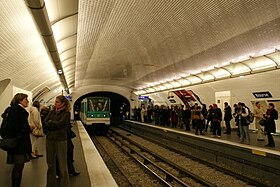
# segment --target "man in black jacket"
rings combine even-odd
[[[231,108],[226,101],[224,104],[225,109],[224,107],[224,119],[226,126],[226,132],[223,134],[231,134],[231,129],[230,122],[232,118],[232,112]]]

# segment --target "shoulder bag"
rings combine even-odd
[[[261,126],[265,126],[266,124],[266,120],[267,119],[263,118],[259,121],[259,123]]]
[[[18,137],[11,137],[13,138],[5,137],[4,138],[0,140],[0,148],[4,150],[5,151],[11,150],[12,149],[16,147],[19,141],[20,137],[21,136],[16,136]]]

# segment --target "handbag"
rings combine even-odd
[[[12,149],[16,147],[19,141],[20,137],[21,136],[16,137],[8,138],[10,137],[4,137],[4,138],[0,140],[0,148],[4,150],[5,151],[11,150]]]
[[[265,126],[266,124],[266,120],[267,119],[263,118],[259,121],[259,123],[261,126]]]
[[[43,137],[43,130],[40,128],[34,128],[32,132],[32,136],[33,135],[37,137]]]

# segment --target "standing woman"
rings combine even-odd
[[[267,122],[265,126],[265,130],[267,134],[268,140],[268,144],[265,146],[274,147],[275,147],[275,143],[273,139],[273,137],[271,133],[275,133],[276,132],[276,128],[275,121],[273,121],[278,119],[278,111],[273,108],[275,108],[273,103],[269,103],[269,109],[268,107],[267,111],[265,115],[265,119],[266,117]]]
[[[68,100],[62,95],[56,97],[54,109],[50,111],[48,115],[44,121],[44,126],[46,133],[46,153],[48,169],[47,174],[47,187],[56,187],[56,167],[59,167],[60,175],[60,187],[69,187],[69,177],[67,165],[67,130],[70,124],[70,105]],[[57,159],[58,165],[55,164]]]
[[[34,127],[33,131],[31,135],[32,147],[32,153],[31,155],[33,159],[36,158],[43,156],[41,153],[42,148],[41,150],[39,143],[40,140],[43,135],[43,130],[42,125],[40,111],[39,113],[40,107],[40,102],[38,101],[34,101],[32,106],[30,108],[30,115],[29,122],[31,127]]]
[[[260,124],[259,123],[264,116],[265,111],[263,109],[261,106],[262,105],[258,102],[257,101],[255,105],[257,106],[254,109],[255,125],[256,130],[257,128],[257,140],[260,141],[264,141],[263,132],[263,130]]]
[[[28,107],[29,102],[26,94],[22,93],[17,93],[14,97],[11,103],[12,103],[7,119],[8,120],[7,133],[7,137],[19,137],[19,141],[15,148],[8,151],[7,158],[7,164],[14,164],[12,172],[12,187],[20,187],[22,177],[22,173],[24,166],[25,162],[29,162],[32,150],[31,147],[30,135],[31,131],[28,121],[28,113],[25,108]]]

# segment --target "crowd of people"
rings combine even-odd
[[[61,95],[56,97],[54,106],[51,108],[41,107],[39,102],[35,101],[28,112],[26,109],[29,106],[28,95],[21,93],[17,93],[13,98],[10,105],[1,116],[8,124],[5,130],[7,137],[18,137],[19,141],[15,147],[7,151],[7,164],[13,164],[12,177],[12,187],[20,187],[24,165],[32,159],[36,159],[43,156],[41,138],[46,135],[46,158],[48,167],[47,174],[47,187],[56,187],[58,178],[61,187],[65,187],[69,186],[69,175],[75,176],[81,173],[76,172],[73,163],[73,152],[74,146],[71,139],[75,137],[75,133],[71,130],[70,115],[70,104],[66,97]],[[240,138],[240,143],[245,143],[250,144],[250,139],[249,126],[251,122],[247,119],[250,113],[254,114],[255,127],[257,130],[257,141],[264,141],[264,134],[268,139],[268,144],[265,146],[275,147],[275,143],[271,134],[276,132],[276,127],[275,122],[278,118],[278,113],[273,103],[269,103],[266,111],[262,108],[260,103],[256,102],[253,112],[243,103],[234,104],[233,109],[225,101],[223,112],[216,104],[210,105],[207,110],[206,104],[198,105],[197,103],[190,107],[179,106],[175,105],[170,107],[154,105],[154,107],[142,105],[141,108],[134,108],[132,116],[134,120],[162,126],[171,127],[183,128],[187,131],[193,130],[196,135],[203,135],[208,132],[208,128],[210,129],[211,137],[221,137],[221,121],[225,121],[226,130],[223,134],[231,134],[231,121],[233,118],[238,130],[238,135]],[[265,121],[262,128],[260,121]]]
[[[7,164],[13,164],[12,177],[12,187],[20,187],[24,165],[32,159],[36,159],[43,156],[44,145],[39,141],[46,135],[46,159],[48,168],[47,171],[47,187],[54,187],[58,184],[62,187],[66,187],[70,186],[69,181],[69,176],[75,176],[81,173],[76,172],[73,163],[73,152],[74,146],[71,139],[75,137],[75,133],[71,129],[72,126],[70,122],[70,104],[67,98],[62,95],[56,97],[54,106],[50,108],[45,107],[41,107],[39,102],[35,101],[28,112],[26,109],[29,104],[28,95],[23,93],[18,93],[13,98],[10,105],[1,116],[6,120],[8,125],[5,128],[6,137],[10,138],[14,137],[18,137],[18,142],[15,147],[7,150]]]
[[[267,135],[268,143],[266,146],[275,147],[275,143],[272,134],[276,132],[275,120],[278,120],[278,114],[273,103],[269,103],[267,111],[262,108],[260,103],[256,102],[253,112],[242,102],[233,105],[233,108],[225,101],[223,112],[216,104],[210,105],[207,110],[206,104],[201,104],[201,106],[196,103],[192,106],[184,106],[172,105],[171,107],[162,105],[148,106],[142,105],[141,108],[134,107],[132,116],[134,120],[161,126],[181,128],[187,131],[193,130],[196,135],[203,135],[206,133],[211,133],[211,137],[221,138],[221,123],[223,119],[225,123],[225,130],[224,134],[231,134],[232,127],[231,126],[231,121],[234,120],[235,125],[237,128],[237,134],[239,137],[241,143],[250,144],[250,140],[249,125],[253,122],[248,119],[251,112],[254,117],[255,128],[257,129],[257,141],[264,141],[264,135]],[[262,119],[266,121],[263,128],[259,123]]]

